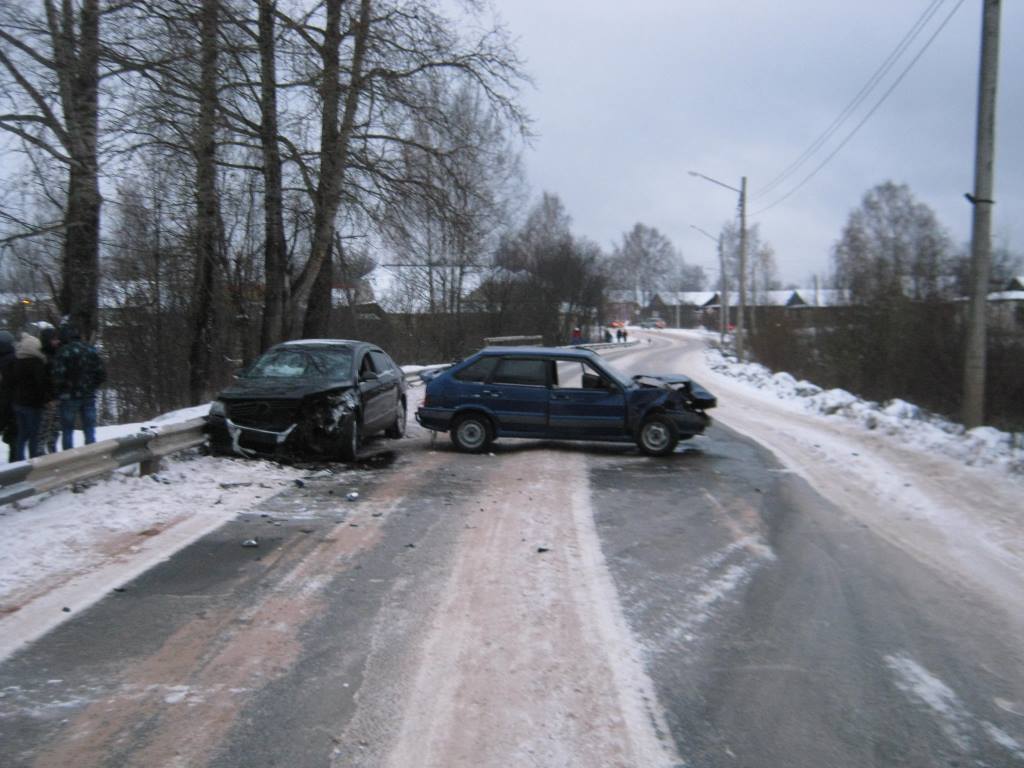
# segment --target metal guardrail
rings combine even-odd
[[[539,335],[519,335],[517,336],[485,337],[483,340],[486,346],[504,346],[508,345],[525,346],[538,346],[543,344],[543,336]]]
[[[206,418],[198,418],[166,426],[154,431],[145,431],[120,438],[115,438],[17,463],[0,470],[0,505],[6,504],[102,475],[133,464],[140,464],[140,474],[152,474],[158,471],[160,459],[183,450],[200,445],[206,440]],[[414,383],[420,381],[417,373],[405,373],[405,380]]]
[[[159,431],[141,433],[107,440],[14,464],[0,472],[0,504],[5,504],[91,478],[133,464],[140,464],[140,472],[147,475],[157,471],[160,458],[202,443],[206,440],[204,417],[162,427]]]

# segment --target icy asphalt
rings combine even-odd
[[[1024,763],[1024,677],[1018,613],[956,569],[944,567],[844,505],[829,501],[752,440],[718,425],[665,460],[648,460],[627,447],[500,441],[490,456],[462,456],[419,432],[357,471],[319,469],[191,545],[8,659],[0,668],[0,765],[458,766],[1010,766]],[[649,346],[611,356],[630,372],[664,370],[690,342],[655,337]]]

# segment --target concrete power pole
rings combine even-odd
[[[720,342],[724,348],[725,340],[725,336],[728,331],[729,319],[729,284],[723,245],[723,238],[720,233],[717,239],[717,248],[719,261],[720,281],[720,299],[719,303],[720,315]]]
[[[967,321],[964,368],[962,419],[966,428],[978,427],[984,422],[987,328],[987,296],[989,288],[991,252],[991,222],[994,167],[995,115],[1001,0],[984,0],[977,118],[974,193],[966,196],[973,206],[971,249],[971,285]]]
[[[747,231],[746,222],[746,200],[747,178],[743,176],[741,182],[739,208],[740,225],[739,266],[738,286],[739,290],[739,309],[736,327],[736,350],[738,359],[742,362],[745,358],[744,341],[745,316],[747,307],[746,298]]]

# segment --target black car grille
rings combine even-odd
[[[298,403],[294,401],[255,400],[251,401],[230,402],[227,405],[227,413],[229,418],[238,425],[243,426],[275,431],[283,431],[295,423]]]

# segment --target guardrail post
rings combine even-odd
[[[154,457],[140,462],[140,476],[152,475],[158,473],[161,469],[161,462],[160,457]]]

